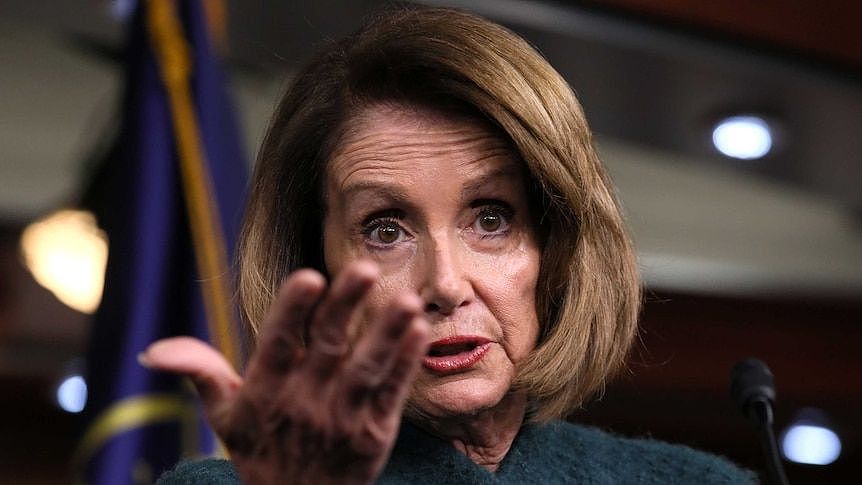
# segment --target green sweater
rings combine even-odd
[[[529,483],[558,484],[733,484],[757,482],[754,475],[737,467],[725,459],[685,447],[647,439],[631,439],[615,436],[599,430],[563,422],[557,422],[543,426],[524,425],[499,469],[492,473],[475,464],[449,444],[408,424],[402,427],[391,458],[378,480],[377,484],[525,484]],[[205,460],[183,463],[161,477],[158,483],[165,485],[205,484],[216,485],[239,484],[239,478],[230,462],[222,460]]]

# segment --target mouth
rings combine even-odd
[[[463,336],[459,335],[443,338],[432,343],[426,356],[423,361],[424,368],[439,374],[450,374],[464,371],[476,365],[484,356],[490,348],[491,342],[488,338],[473,336]]]

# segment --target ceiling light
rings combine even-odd
[[[787,459],[797,463],[817,465],[827,465],[833,462],[839,457],[841,450],[841,441],[835,432],[825,426],[806,424],[793,424],[785,432],[782,439],[782,452]]]
[[[770,127],[764,119],[754,116],[733,116],[722,120],[713,128],[712,141],[717,150],[729,157],[746,160],[758,159],[769,153],[773,144],[773,137]]]
[[[58,404],[64,410],[70,413],[77,413],[82,411],[85,406],[87,398],[87,386],[85,381],[81,375],[72,375],[63,380],[58,387],[56,394]]]

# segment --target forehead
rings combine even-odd
[[[462,115],[448,114],[430,109],[399,105],[373,105],[355,117],[327,164],[327,193],[343,193],[371,184],[396,181],[406,185],[419,182],[415,176],[422,173],[421,183],[430,184],[490,178],[520,178],[523,168],[518,154],[503,135],[486,121]]]

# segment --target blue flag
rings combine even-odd
[[[102,303],[95,317],[88,355],[88,402],[84,412],[85,426],[76,454],[77,480],[95,484],[149,483],[181,459],[214,453],[217,443],[206,424],[190,387],[180,378],[149,371],[138,364],[136,358],[152,341],[175,335],[191,335],[213,343],[238,367],[241,360],[229,271],[247,179],[247,165],[214,49],[203,1],[140,0],[130,26],[123,117],[119,141],[101,176],[108,182],[100,222],[108,234],[110,251]]]

